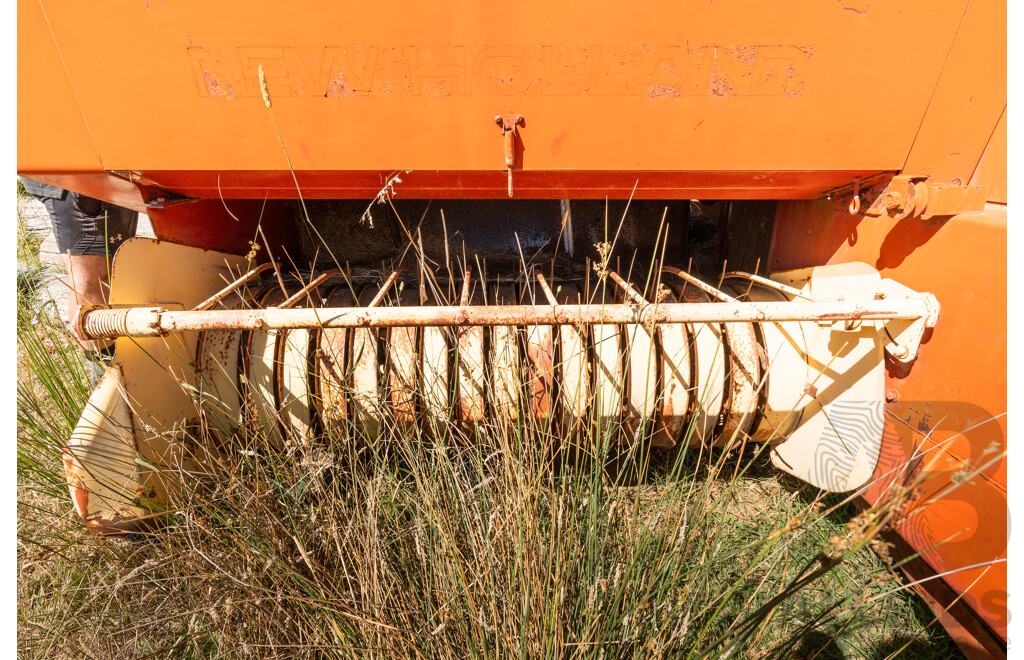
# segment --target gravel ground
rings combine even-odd
[[[32,197],[18,197],[18,214],[27,232],[44,237],[40,249],[40,261],[45,270],[41,273],[42,283],[40,294],[46,309],[61,317],[66,308],[69,292],[69,279],[66,273],[59,253],[48,214],[42,203]],[[140,212],[136,236],[155,238],[151,223],[147,215]]]

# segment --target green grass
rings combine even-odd
[[[902,579],[869,550],[878,531],[899,508],[899,496],[866,513],[779,474],[758,447],[728,453],[687,448],[670,451],[591,446],[556,452],[550,432],[532,425],[398,429],[372,441],[351,431],[321,443],[274,452],[260,433],[245,434],[202,475],[167,472],[184,485],[174,494],[166,524],[143,544],[101,539],[73,519],[59,454],[89,394],[82,357],[58,322],[35,313],[36,296],[19,295],[18,476],[18,652],[26,658],[390,657],[641,657],[885,658],[905,647],[907,658],[951,658],[959,653],[916,596],[904,589],[869,604],[866,599],[898,587]]]

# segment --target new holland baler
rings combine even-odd
[[[917,511],[899,526],[903,554],[924,553],[911,567],[923,593],[963,649],[1004,653],[1007,621],[1006,386],[1006,5],[978,0],[760,3],[744,0],[686,3],[327,3],[18,0],[18,171],[25,176],[148,213],[157,237],[126,242],[114,259],[109,305],[88,306],[74,322],[84,336],[117,339],[114,362],[96,389],[64,453],[72,500],[86,525],[110,535],[153,525],[151,507],[170,487],[152,467],[196,461],[185,439],[199,427],[211,447],[255,424],[282,446],[355,430],[373,437],[388,425],[511,420],[523,408],[569,438],[597,424],[619,442],[671,447],[684,441],[718,447],[767,442],[775,466],[826,491],[856,492],[872,503],[896,480],[914,479]]]

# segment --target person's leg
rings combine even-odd
[[[69,294],[68,303],[66,311],[69,324],[73,324],[83,304],[99,305],[107,303],[109,286],[107,257],[102,255],[69,255],[65,253],[62,257],[73,290]],[[76,338],[84,349],[98,351],[109,347],[113,343],[108,340],[86,340],[76,334]]]
[[[46,200],[59,250],[67,270],[69,283],[73,290],[70,294],[67,309],[67,321],[72,326],[83,304],[106,304],[108,299],[110,259],[123,242],[134,235],[138,216],[136,212],[125,209],[82,195],[68,192],[62,199],[53,198]],[[75,333],[78,343],[89,352],[112,348],[114,342],[85,340]]]

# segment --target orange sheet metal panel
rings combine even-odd
[[[997,203],[1006,204],[1008,198],[1007,175],[1007,123],[1006,108],[1003,112],[980,161],[970,181],[971,186],[989,185],[988,201]]]
[[[516,166],[526,172],[617,173],[622,193],[651,172],[800,172],[821,175],[804,197],[825,190],[837,173],[896,171],[903,167],[963,16],[967,1],[795,0],[784,6],[752,0],[720,0],[714,3],[522,2],[514,6],[478,2],[426,3],[134,2],[46,1],[44,22],[39,3],[21,0],[21,41],[56,42],[77,96],[62,88],[60,99],[29,85],[19,91],[19,170],[37,172],[77,171],[88,165],[70,155],[52,128],[60,120],[39,110],[83,115],[106,170],[136,170],[163,186],[177,172],[207,173],[204,186],[221,174],[226,196],[238,196],[230,172],[287,173],[288,164],[260,92],[256,67],[264,67],[277,128],[296,171],[331,173],[329,185],[344,191],[346,174],[412,170],[448,173],[504,172],[503,143],[495,114],[522,113]],[[766,176],[756,186],[772,197],[772,179]],[[23,55],[18,70],[24,76],[32,62]],[[504,181],[486,194],[504,194]]]
[[[1005,0],[974,0],[970,4],[961,24],[924,119],[904,168],[905,174],[928,175],[935,182],[965,185],[970,178],[1006,105],[1007,53],[1007,6]]]
[[[828,263],[862,261],[912,289],[934,293],[943,307],[938,323],[921,348],[920,356],[908,371],[887,372],[887,410],[885,436],[876,478],[907,462],[916,446],[927,453],[920,467],[925,477],[916,511],[898,531],[918,551],[942,543],[923,557],[939,573],[1007,557],[1007,460],[998,456],[1007,449],[1007,297],[1006,207],[990,205],[986,213],[925,220],[910,218],[899,221],[857,216],[836,210],[830,200],[812,202],[780,202],[771,259],[772,270]],[[984,568],[956,572],[943,578],[956,592],[965,592],[964,601],[1005,639],[1008,615],[1005,562]],[[965,476],[986,465],[980,474],[959,484],[956,475]],[[866,494],[872,502],[880,492],[885,480]]]
[[[18,0],[18,33],[17,46],[18,68],[17,82],[18,116],[17,166],[20,171],[51,171],[55,169],[70,171],[102,171],[103,167],[98,156],[98,149],[92,140],[40,3],[29,0]]]

